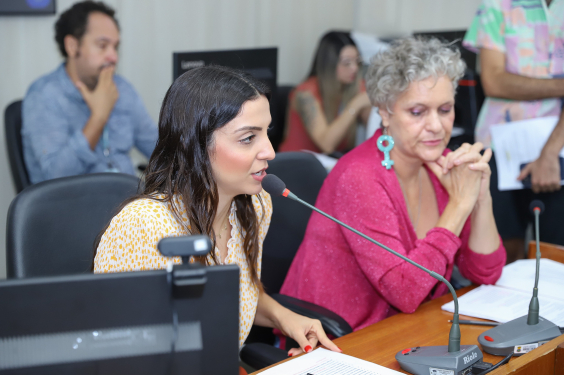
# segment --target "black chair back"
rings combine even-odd
[[[269,132],[269,137],[275,151],[277,151],[284,138],[285,132],[288,108],[289,95],[294,86],[277,86],[277,90],[273,95],[271,100],[272,128]]]
[[[262,264],[262,281],[267,294],[279,293],[281,287],[294,257],[303,239],[308,222],[311,215],[311,210],[297,202],[283,197],[273,197],[273,213],[269,230],[264,242]],[[311,204],[315,204],[320,189],[327,174],[326,170],[313,154],[302,152],[284,152],[276,154],[276,158],[269,162],[267,173],[276,175],[285,182],[287,188],[303,200]]]
[[[12,176],[16,189],[17,193],[21,192],[24,188],[31,185],[25,164],[23,154],[23,150],[21,133],[22,123],[22,101],[19,100],[12,103],[6,108],[4,116],[5,124],[5,138]]]
[[[139,181],[135,176],[115,173],[101,173],[60,178],[46,181],[33,185],[18,194],[11,204],[8,212],[6,237],[7,273],[9,278],[17,278],[84,273],[89,271],[91,265],[95,238],[116,213],[116,210],[123,201],[137,192]]]

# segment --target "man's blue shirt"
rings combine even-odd
[[[120,76],[113,75],[119,96],[104,129],[107,133],[109,156],[104,155],[105,146],[102,135],[95,149],[91,149],[82,131],[92,113],[78,90],[66,72],[65,65],[61,64],[55,71],[40,78],[31,85],[23,101],[22,114],[23,118],[22,137],[24,157],[28,173],[32,183],[59,177],[82,174],[105,172],[112,166],[116,168],[122,173],[134,174],[134,169],[128,154],[134,145],[148,158],[154,149],[158,134],[157,127],[148,114],[141,99],[132,86]]]

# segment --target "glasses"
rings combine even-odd
[[[339,59],[338,64],[344,67],[349,68],[354,66],[358,67],[362,65],[363,63],[363,61],[361,57],[359,57],[355,59]]]

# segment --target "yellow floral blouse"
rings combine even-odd
[[[99,273],[165,269],[169,258],[161,255],[157,248],[158,241],[164,237],[174,237],[186,234],[181,226],[174,217],[169,204],[149,199],[139,199],[125,206],[113,219],[101,239],[94,262],[94,272]],[[236,213],[235,203],[233,202],[230,210],[229,221],[232,226],[231,237],[227,244],[228,250],[226,260],[220,260],[224,264],[236,264],[240,267],[239,320],[239,344],[242,345],[248,335],[255,317],[259,295],[259,290],[252,282],[246,257],[242,250],[243,241]],[[272,205],[270,195],[263,190],[261,194],[264,210],[264,218],[260,202],[256,195],[252,197],[255,211],[259,217],[259,253],[256,267],[260,278],[261,271],[262,249],[264,239],[268,230],[272,214]],[[182,201],[175,196],[174,200],[182,219],[187,223],[188,219]],[[172,261],[176,264],[181,264],[181,257],[175,257]],[[215,248],[216,256],[219,259],[219,250]],[[208,254],[208,260],[213,264],[212,258]]]

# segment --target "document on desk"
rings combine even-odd
[[[318,348],[312,352],[269,369],[261,373],[265,375],[349,375],[386,375],[401,374],[400,372],[380,366],[376,364],[340,353],[330,351],[322,348]]]
[[[502,275],[495,285],[503,287],[531,293],[534,287],[536,268],[536,259],[519,260],[507,265],[503,268]],[[538,290],[540,296],[544,296],[564,301],[564,264],[548,259],[541,258],[540,263],[539,286]]]
[[[523,183],[517,180],[521,169],[521,165],[529,163],[537,159],[540,155],[541,151],[557,123],[558,117],[553,116],[519,121],[502,124],[492,126],[490,130],[495,154],[494,152],[498,173],[498,187],[500,191],[525,189]],[[564,157],[564,149],[560,155]]]
[[[482,285],[459,298],[459,314],[496,321],[502,323],[518,318],[527,314],[532,293],[526,293],[521,291],[490,285]],[[554,299],[542,296],[539,296],[540,312],[540,316],[550,321],[559,326],[564,326],[564,301]],[[442,306],[442,310],[453,312],[455,303],[451,302]]]
[[[525,260],[519,260],[504,267],[502,274],[495,286],[489,285],[483,285],[467,293],[459,298],[459,313],[465,315],[502,322],[506,322],[527,314],[534,284],[536,264],[535,258]],[[564,264],[547,259],[540,259],[539,291],[540,315],[559,326],[564,326],[564,293],[561,292],[564,287]],[[453,312],[455,303],[451,302],[442,306],[443,310]]]

